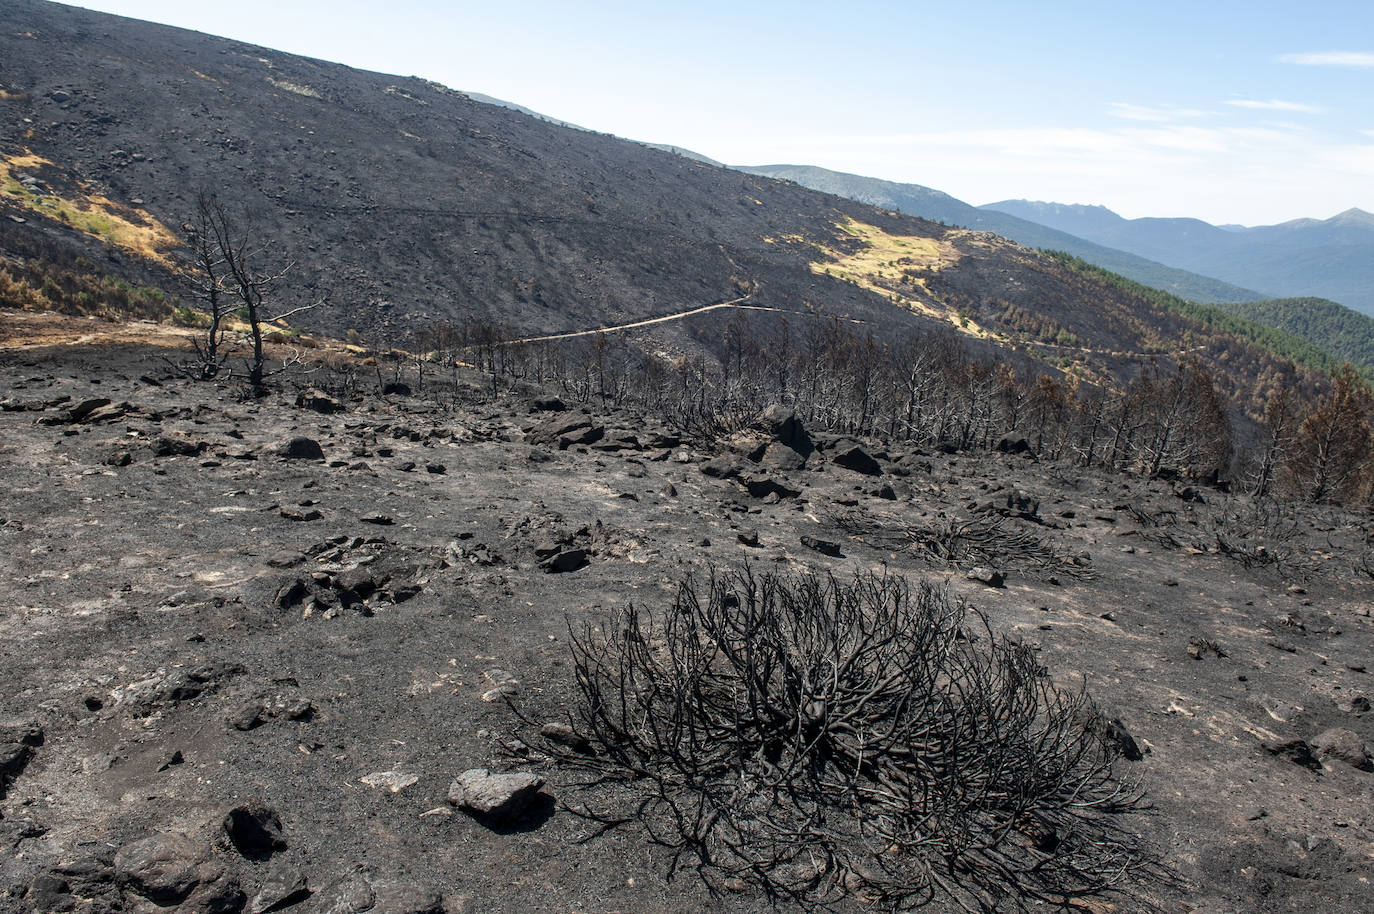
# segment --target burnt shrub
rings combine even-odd
[[[1083,690],[1056,686],[1029,646],[993,635],[984,619],[942,588],[893,576],[858,575],[851,579],[805,574],[757,574],[747,567],[683,580],[671,605],[654,615],[628,605],[604,624],[573,630],[571,642],[580,701],[571,723],[595,747],[592,752],[549,746],[561,763],[594,771],[588,784],[620,783],[607,804],[629,808],[582,811],[608,824],[640,823],[654,841],[672,850],[672,870],[692,864],[713,887],[754,887],[813,908],[850,899],[890,909],[941,900],[969,910],[1022,908],[1039,899],[1057,902],[1128,886],[1147,859],[1122,814],[1142,808],[1141,793],[1120,776],[1119,747],[1103,738],[1102,718]]]

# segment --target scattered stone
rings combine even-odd
[[[759,533],[755,530],[742,531],[737,534],[737,541],[741,544],[753,548],[757,548],[760,543]]]
[[[526,440],[531,444],[555,445],[560,450],[565,450],[572,446],[582,444],[591,444],[601,439],[605,433],[604,427],[594,424],[586,415],[576,414],[567,416],[558,414],[531,428],[526,434]]]
[[[547,573],[565,573],[575,571],[589,564],[590,556],[586,549],[569,546],[561,546],[557,551],[541,560],[539,564]]]
[[[842,557],[841,548],[840,544],[831,541],[820,539],[807,535],[802,535],[800,539],[801,544],[806,547],[822,554],[833,557]]]
[[[772,404],[759,415],[758,424],[773,440],[805,458],[814,450],[814,444],[795,411],[780,404]]]
[[[284,549],[274,553],[266,559],[266,564],[272,567],[281,568],[293,567],[304,561],[306,557],[300,550]]]
[[[560,398],[556,396],[535,397],[529,401],[529,410],[531,413],[540,412],[562,412],[568,409],[567,404]]]
[[[345,408],[341,402],[326,394],[316,389],[310,389],[300,392],[296,399],[296,406],[323,414],[333,414],[341,411]]]
[[[382,514],[370,514],[359,517],[360,522],[381,526],[389,526],[395,523],[394,519],[390,515]]]
[[[1008,433],[1000,437],[993,447],[995,451],[1002,454],[1034,458],[1036,456],[1034,450],[1025,436]]]
[[[587,753],[591,751],[590,741],[576,732],[570,725],[559,722],[550,722],[542,726],[540,732],[543,737],[550,741],[567,747],[579,753]]]
[[[765,448],[760,460],[762,465],[771,469],[788,472],[802,470],[806,465],[807,458],[792,448],[780,442],[775,441],[769,443]]]
[[[1262,807],[1250,807],[1245,810],[1243,815],[1246,821],[1257,821],[1268,816],[1267,810]]]
[[[865,475],[881,475],[883,471],[877,460],[858,444],[853,442],[842,442],[836,449],[830,461],[837,465]]]
[[[1322,732],[1311,740],[1311,746],[1325,759],[1335,759],[1363,771],[1374,771],[1374,762],[1363,739],[1355,732],[1347,728],[1332,728]]]
[[[251,800],[230,810],[222,821],[223,828],[233,846],[244,856],[251,859],[264,859],[287,846],[280,817],[276,811],[259,800]]]
[[[451,785],[448,794],[449,802],[472,815],[496,823],[507,822],[519,816],[528,806],[544,785],[544,778],[529,772],[493,774],[486,769],[478,768],[462,772]]]
[[[435,463],[430,463],[425,465],[426,472],[432,475],[446,475],[446,468],[443,464]]]
[[[980,582],[992,588],[1001,588],[1005,586],[1005,576],[1003,572],[984,566],[977,566],[966,572],[966,579]]]
[[[122,846],[115,855],[113,865],[116,882],[124,889],[162,906],[179,905],[199,889],[201,894],[218,895],[214,888],[217,883],[232,887],[226,894],[232,895],[238,888],[221,863],[212,860],[209,845],[185,835],[163,833]]]
[[[179,456],[198,456],[205,447],[204,442],[194,442],[183,437],[163,436],[157,436],[151,443],[154,457],[161,458]]]
[[[243,703],[228,715],[227,722],[233,729],[246,732],[254,729],[264,723],[265,704],[262,699],[254,698]]]
[[[394,794],[418,782],[418,776],[392,770],[373,772],[360,778],[360,782],[372,788],[386,790]]]
[[[1270,754],[1314,771],[1320,771],[1323,766],[1309,743],[1300,739],[1294,739],[1279,744],[1261,743],[1262,748]]]
[[[313,439],[307,437],[299,436],[290,439],[278,448],[278,455],[285,459],[324,460],[324,454],[320,444]]]
[[[274,605],[280,609],[290,609],[302,603],[309,594],[309,589],[303,579],[297,578],[279,588],[274,600]]]
[[[281,517],[285,519],[297,522],[309,522],[322,519],[323,513],[317,509],[310,508],[303,511],[296,508],[282,508],[279,512]]]
[[[282,862],[273,866],[263,881],[258,891],[249,902],[247,909],[250,914],[265,914],[287,908],[306,900],[311,894],[306,876],[298,867],[286,862]]]
[[[1104,728],[1104,736],[1108,743],[1116,747],[1123,757],[1129,761],[1143,761],[1144,755],[1138,743],[1121,720],[1115,718],[1106,722]]]
[[[725,479],[739,477],[744,471],[744,467],[735,457],[723,456],[712,459],[701,465],[700,470],[702,474],[712,478]]]

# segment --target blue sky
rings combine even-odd
[[[180,0],[85,0],[81,6],[186,27],[369,69],[425,78],[518,103],[555,117],[620,136],[683,146],[730,164],[809,164],[934,187],[976,204],[1014,197],[1106,205],[1126,216],[1195,216],[1216,223],[1266,224],[1306,216],[1324,218],[1353,206],[1374,211],[1374,16],[1367,2],[1231,3],[1001,2],[698,2],[686,4],[397,0],[235,0],[226,4],[193,4]]]

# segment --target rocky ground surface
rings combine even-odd
[[[768,910],[749,892],[714,898],[690,872],[665,879],[665,855],[631,827],[603,833],[569,810],[589,801],[569,773],[511,742],[532,723],[565,721],[574,701],[567,630],[626,603],[662,607],[686,573],[750,561],[757,569],[886,570],[947,582],[1002,631],[1035,644],[1055,677],[1087,687],[1143,752],[1125,765],[1147,788],[1155,810],[1134,820],[1171,876],[1091,909],[1230,912],[1373,910],[1374,801],[1369,516],[1320,511],[1258,513],[1241,499],[1175,482],[1086,474],[1023,454],[918,453],[812,434],[809,449],[782,414],[725,444],[705,446],[648,417],[525,395],[484,400],[476,381],[451,392],[344,385],[337,370],[280,377],[269,396],[253,401],[231,384],[184,382],[169,367],[175,352],[132,342],[102,343],[83,321],[65,336],[0,342],[0,805],[0,910],[462,912]]]

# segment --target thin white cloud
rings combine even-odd
[[[1209,112],[1197,109],[1182,108],[1171,106],[1145,106],[1121,102],[1110,103],[1108,111],[1112,116],[1130,120],[1149,122],[1164,123],[1182,119],[1205,117]]]
[[[1236,107],[1258,110],[1310,113],[1322,113],[1324,109],[1310,105],[1277,99],[1264,100],[1248,99],[1233,99],[1226,101],[1226,104]]]
[[[1328,51],[1327,52],[1283,54],[1278,58],[1282,62],[1310,66],[1325,66],[1363,68],[1374,68],[1374,52]]]

